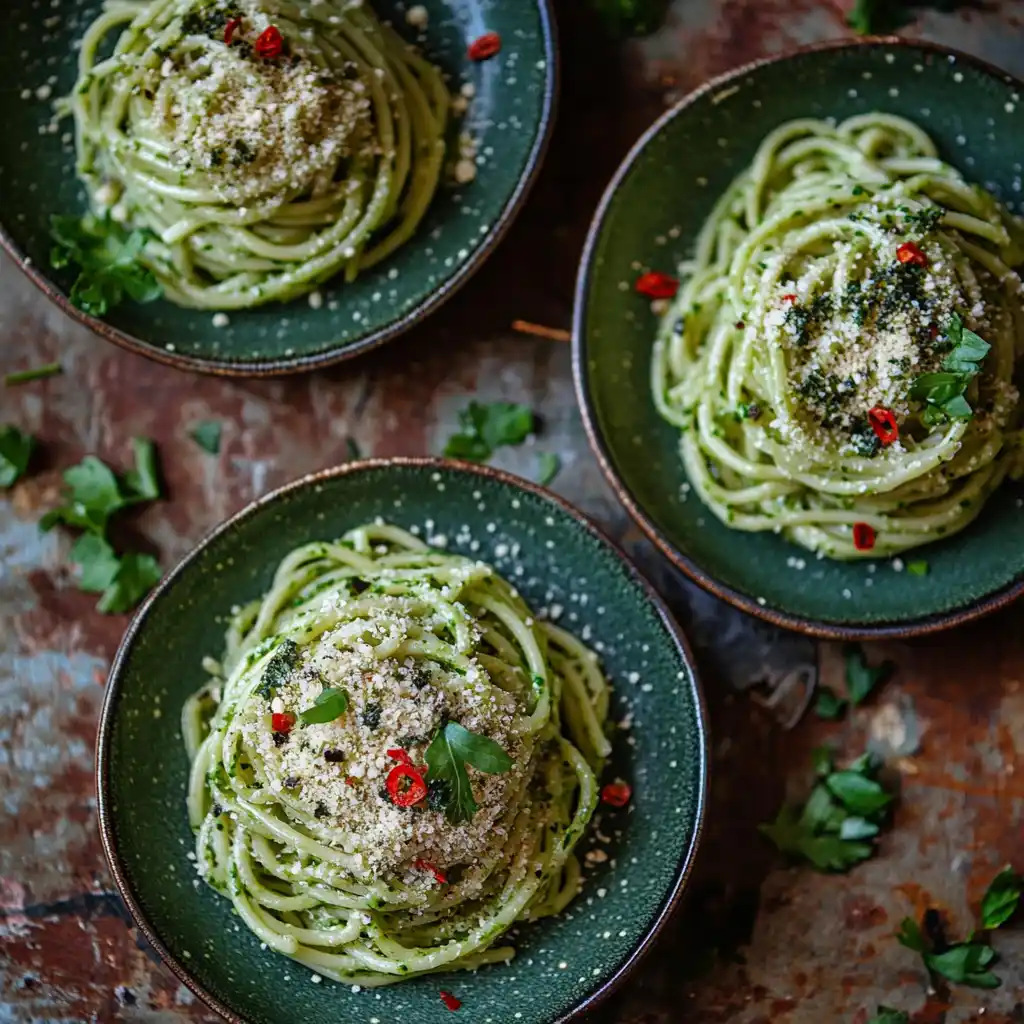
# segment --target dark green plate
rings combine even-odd
[[[212,1007],[233,1020],[279,1024],[443,1024],[453,1020],[438,996],[448,989],[464,1003],[459,1018],[478,1024],[539,1024],[570,1019],[611,990],[646,949],[680,898],[698,842],[704,810],[707,760],[704,712],[687,643],[657,595],[616,548],[573,508],[532,484],[490,469],[430,459],[354,463],[306,478],[264,497],[221,526],[172,572],[137,614],[114,661],[102,713],[96,758],[100,828],[114,878],[140,928],[174,973]],[[265,593],[278,561],[292,548],[314,539],[330,539],[377,516],[446,540],[447,548],[487,560],[514,583],[534,607],[563,605],[560,624],[586,638],[599,653],[614,685],[613,719],[633,711],[633,728],[619,732],[607,778],[622,774],[635,788],[628,813],[603,814],[603,831],[618,837],[605,849],[611,859],[587,870],[583,893],[562,916],[521,929],[514,962],[468,974],[443,975],[360,993],[327,981],[314,985],[309,970],[266,950],[234,917],[229,902],[196,880],[185,806],[187,763],[178,724],[183,701],[202,682],[202,655],[220,653],[227,610]]]
[[[910,554],[909,559],[926,558],[931,571],[925,577],[898,571],[899,561],[840,563],[820,559],[772,534],[745,533],[726,528],[685,488],[686,478],[678,451],[678,432],[658,417],[649,390],[650,359],[657,320],[631,286],[641,265],[671,272],[688,254],[717,197],[752,158],[762,138],[783,121],[804,116],[843,118],[877,109],[909,117],[936,138],[944,157],[1020,212],[1024,85],[977,60],[942,48],[893,38],[821,46],[744,67],[699,89],[662,117],[634,147],[607,191],[592,226],[577,284],[574,339],[575,382],[590,440],[605,473],[631,514],[662,551],[697,583],[740,608],[781,625],[822,636],[857,637],[916,634],[938,630],[991,611],[1024,592],[1024,518],[1021,487],[1006,486],[992,498],[981,517],[963,533]]]
[[[214,328],[211,313],[181,309],[163,301],[147,305],[124,304],[102,321],[85,316],[66,301],[74,275],[50,270],[50,214],[84,212],[85,195],[75,176],[71,121],[60,122],[55,133],[49,131],[53,98],[70,93],[76,78],[77,42],[100,9],[103,0],[63,0],[58,15],[50,4],[13,0],[7,29],[0,36],[0,112],[5,134],[0,151],[0,242],[44,292],[73,317],[103,336],[136,352],[183,368],[234,375],[276,374],[300,371],[341,361],[393,338],[438,307],[464,283],[498,244],[525,198],[538,171],[552,127],[557,82],[553,16],[549,0],[486,3],[481,0],[422,0],[430,16],[422,46],[426,55],[450,74],[454,92],[462,82],[473,82],[477,90],[466,118],[455,122],[454,135],[466,128],[479,143],[479,176],[469,187],[443,187],[411,242],[350,286],[339,280],[321,288],[326,304],[314,311],[305,299],[232,315],[229,328]],[[468,61],[466,45],[486,31],[499,31],[504,44],[501,55],[482,64]],[[412,0],[366,0],[411,41],[418,38],[404,19]]]

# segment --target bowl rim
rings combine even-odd
[[[588,441],[604,476],[629,515],[671,563],[699,586],[740,610],[771,623],[816,638],[856,641],[928,635],[973,621],[1010,604],[1024,594],[1024,575],[992,592],[953,609],[913,619],[865,623],[818,620],[765,605],[714,577],[686,554],[651,519],[613,466],[608,444],[598,422],[589,384],[590,378],[586,356],[587,308],[597,249],[612,202],[647,146],[677,117],[701,98],[761,69],[809,54],[859,48],[900,47],[953,58],[1024,92],[1024,81],[985,60],[941,44],[885,34],[855,40],[837,39],[791,48],[781,53],[753,60],[704,82],[662,113],[631,147],[606,188],[590,224],[577,275],[574,300],[572,336],[572,368],[576,396]]]
[[[579,1019],[609,997],[638,966],[682,902],[704,831],[708,800],[710,763],[710,730],[706,703],[694,654],[686,636],[665,601],[624,551],[595,522],[565,499],[539,484],[490,466],[450,459],[427,456],[366,459],[339,465],[305,475],[259,497],[212,529],[168,572],[135,613],[119,645],[108,674],[97,732],[94,775],[97,798],[97,820],[103,851],[117,890],[135,923],[168,969],[207,1006],[234,1024],[248,1024],[247,1019],[221,1001],[196,980],[162,940],[135,897],[120,853],[114,817],[110,762],[115,710],[119,700],[122,671],[151,608],[205,549],[241,521],[286,496],[326,480],[395,467],[460,473],[496,481],[542,498],[566,514],[594,539],[605,546],[653,607],[689,671],[689,685],[695,708],[698,739],[698,768],[694,830],[674,871],[674,878],[645,933],[612,975],[562,1016],[552,1019],[548,1024],[568,1024]]]
[[[281,376],[303,373],[336,365],[359,356],[397,338],[445,304],[473,277],[503,241],[536,184],[553,136],[560,91],[561,70],[557,23],[552,0],[530,0],[536,7],[540,22],[540,37],[544,52],[545,77],[540,114],[533,142],[516,183],[487,232],[466,261],[438,287],[432,290],[404,315],[343,346],[308,355],[267,358],[246,362],[195,356],[159,347],[78,309],[39,266],[23,253],[1,220],[0,225],[0,247],[43,294],[74,321],[90,329],[95,334],[131,352],[178,369],[222,377],[251,378]]]

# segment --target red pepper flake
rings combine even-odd
[[[279,29],[272,25],[265,30],[258,38],[255,47],[257,55],[262,59],[268,60],[279,57],[283,50],[283,38]]]
[[[502,45],[501,36],[496,32],[489,32],[479,37],[470,44],[467,51],[468,58],[473,61],[479,62],[487,60],[495,56],[501,51]]]
[[[394,804],[400,807],[407,807],[412,806],[426,797],[428,792],[427,785],[419,771],[411,765],[399,764],[390,771],[386,784],[388,792]],[[409,779],[409,785],[403,791],[402,787],[402,779]]]
[[[233,18],[228,21],[225,28],[224,41],[226,45],[231,46],[234,34],[242,25],[242,18]]]
[[[896,251],[897,260],[903,264],[913,264],[918,266],[927,267],[929,262],[927,257],[923,251],[913,242],[907,242],[900,245]]]
[[[296,716],[288,711],[283,713],[272,713],[272,728],[274,732],[284,735],[288,734],[292,728],[296,720]]]
[[[434,864],[422,859],[416,859],[413,864],[413,867],[418,870],[431,873],[439,884],[443,885],[447,884],[447,878],[444,873],[439,870]]]
[[[676,294],[679,287],[679,280],[667,274],[655,271],[646,273],[640,276],[635,283],[635,291],[639,294],[654,300],[663,299],[672,299]]]
[[[889,409],[882,407],[874,407],[867,413],[869,422],[882,445],[888,445],[899,439],[899,427],[894,413]]]
[[[409,754],[403,748],[391,748],[386,751],[388,757],[398,761],[400,764],[413,766],[413,762]]]
[[[355,786],[357,781],[355,777],[351,776],[347,776],[344,780],[345,784],[349,786]]]
[[[448,1010],[453,1012],[459,1009],[462,1004],[460,1000],[447,991],[441,991],[440,994],[441,999]]]
[[[876,531],[869,524],[862,522],[858,522],[853,525],[853,541],[855,549],[859,551],[870,551],[875,547]]]
[[[618,808],[624,807],[630,801],[632,793],[631,787],[625,783],[609,783],[602,788],[601,793],[601,801],[611,806]]]
[[[782,296],[782,302],[786,304],[794,304],[798,301],[798,296],[794,293],[787,293]]]

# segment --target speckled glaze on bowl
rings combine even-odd
[[[557,86],[555,27],[549,0],[494,3],[483,0],[422,0],[430,15],[423,39],[405,23],[411,0],[369,0],[380,17],[388,21],[450,75],[453,91],[470,82],[476,91],[466,118],[454,120],[451,139],[466,129],[478,143],[478,177],[470,186],[443,186],[414,237],[394,255],[347,286],[339,277],[321,288],[326,304],[314,311],[305,298],[232,314],[228,328],[214,328],[211,313],[181,309],[165,301],[144,305],[124,303],[101,321],[85,315],[66,301],[75,273],[50,269],[50,214],[85,212],[85,193],[76,178],[71,121],[51,122],[53,98],[70,93],[77,76],[77,42],[101,8],[103,0],[62,0],[59,16],[45,3],[14,0],[0,43],[0,108],[5,132],[0,154],[0,242],[30,277],[65,312],[109,340],[154,359],[186,369],[239,376],[271,375],[302,371],[339,362],[390,340],[439,307],[469,278],[498,244],[524,201],[540,167],[553,125]],[[482,64],[467,60],[467,44],[489,30],[502,34],[502,54]]]
[[[477,1024],[542,1024],[572,1020],[610,991],[639,960],[679,900],[696,850],[704,812],[707,764],[705,713],[686,640],[657,595],[620,552],[576,510],[535,485],[489,468],[428,458],[353,463],[305,478],[252,504],[209,536],[157,588],[133,620],[113,664],[102,712],[96,753],[101,838],[116,882],[137,923],[172,971],[215,1010],[232,1020],[270,1024],[371,1024],[448,1024],[453,1018],[438,996],[449,989],[464,1003],[459,1017]],[[327,981],[314,985],[309,970],[267,950],[233,916],[229,901],[195,881],[195,865],[186,858],[193,842],[185,811],[187,764],[178,723],[183,700],[202,682],[201,657],[221,650],[227,609],[263,594],[280,559],[293,547],[314,539],[330,539],[377,516],[415,530],[439,546],[486,560],[513,581],[533,607],[563,605],[560,624],[584,637],[598,651],[613,682],[612,718],[633,712],[633,727],[618,732],[608,778],[622,774],[635,788],[628,813],[602,811],[603,831],[616,837],[604,849],[611,859],[587,869],[584,891],[564,915],[520,929],[515,961],[471,974],[442,975],[360,993]]]
[[[678,450],[678,431],[659,418],[650,395],[649,376],[656,317],[631,287],[641,265],[672,272],[680,260],[690,255],[697,235],[718,196],[752,158],[762,138],[783,121],[802,116],[843,118],[877,109],[914,119],[935,137],[944,157],[1020,212],[1024,85],[971,57],[927,44],[889,38],[811,47],[744,67],[704,86],[666,113],[634,147],[609,187],[593,223],[578,277],[574,332],[574,378],[589,438],[607,477],[634,519],[675,565],[702,586],[736,606],[775,623],[813,635],[846,638],[914,635],[943,629],[992,611],[1024,593],[1024,516],[1020,486],[1004,485],[967,531],[895,560],[849,563],[825,561],[771,533],[747,533],[727,528],[690,492]],[[899,571],[904,561],[925,558],[931,568],[925,577]]]

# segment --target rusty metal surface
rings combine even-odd
[[[709,828],[688,904],[633,981],[594,1017],[598,1024],[736,1023],[741,1024],[864,1024],[879,1001],[912,1011],[916,1024],[1024,1021],[1024,930],[996,935],[1001,989],[930,992],[917,958],[892,938],[901,917],[932,904],[948,911],[955,934],[967,933],[986,881],[1007,859],[1024,868],[1024,635],[1019,608],[943,636],[868,652],[896,660],[900,670],[876,701],[839,726],[807,720],[787,733],[748,692],[752,684],[800,663],[815,662],[834,685],[841,670],[839,651],[755,623],[677,579],[624,520],[586,447],[572,392],[567,346],[511,335],[507,326],[517,317],[557,326],[568,324],[576,256],[601,188],[634,137],[679,93],[748,59],[842,32],[842,4],[813,0],[677,0],[665,27],[654,37],[619,48],[603,44],[581,0],[565,0],[560,11],[566,66],[563,112],[554,150],[537,192],[508,240],[477,280],[434,319],[395,344],[337,371],[273,383],[198,379],[142,360],[96,339],[52,310],[7,260],[0,260],[0,372],[60,358],[66,371],[60,378],[0,392],[0,417],[36,434],[44,445],[37,472],[0,503],[0,1021],[139,1021],[172,1024],[213,1020],[137,940],[106,874],[95,826],[91,752],[105,672],[126,621],[101,615],[68,581],[65,538],[37,533],[36,519],[58,491],[59,471],[89,451],[122,465],[134,433],[159,442],[170,499],[148,509],[126,528],[169,566],[219,520],[274,485],[346,458],[348,435],[373,456],[439,452],[467,395],[528,401],[543,417],[544,447],[563,455],[556,489],[591,513],[631,550],[667,596],[697,645],[711,707],[714,759]],[[899,761],[902,801],[876,859],[841,877],[782,867],[754,828],[808,782],[809,750],[828,737],[852,755],[909,721],[922,733],[918,752]],[[955,15],[925,13],[909,32],[955,45],[1024,75],[1024,3],[987,3]],[[205,456],[186,436],[191,424],[210,417],[227,423],[220,457]],[[526,449],[503,454],[500,464],[530,475],[535,457]]]

